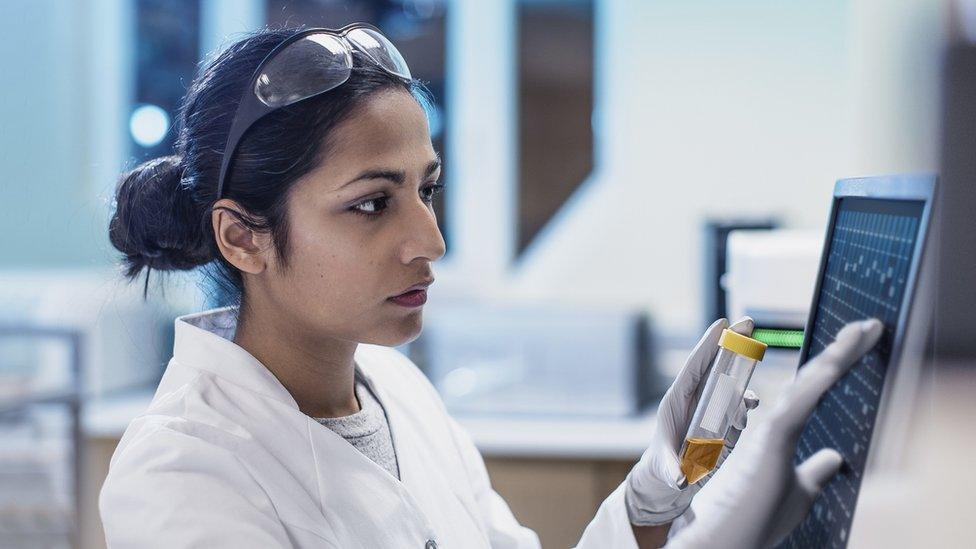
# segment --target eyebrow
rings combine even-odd
[[[353,183],[378,179],[385,179],[390,181],[397,185],[402,185],[406,179],[406,175],[404,171],[391,170],[387,169],[371,169],[363,172],[351,180],[340,186],[337,190],[340,190]],[[439,156],[436,159],[430,162],[425,169],[424,178],[430,177],[435,171],[441,167],[441,160]]]

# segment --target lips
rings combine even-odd
[[[390,301],[402,306],[409,307],[419,307],[426,303],[427,299],[427,293],[426,289],[418,289],[390,298]]]
[[[430,278],[412,286],[400,294],[387,299],[399,305],[407,307],[418,307],[426,303],[427,297],[427,288],[433,283],[434,279]]]
[[[434,282],[434,278],[428,278],[406,289],[402,292],[392,297],[397,297],[402,296],[411,292],[419,290],[425,290]]]

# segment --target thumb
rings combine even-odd
[[[672,490],[681,490],[687,484],[684,475],[681,470],[676,451],[668,445],[656,439],[644,452],[639,460],[632,469],[628,477],[633,489],[639,493],[647,494],[654,493],[661,490],[661,485],[665,485]]]
[[[765,536],[763,547],[776,546],[808,515],[811,507],[823,488],[837,472],[843,463],[843,458],[837,451],[831,448],[824,448],[819,451],[797,466],[794,472],[795,476],[795,488],[789,490],[786,500],[781,503],[777,518],[770,524],[770,530]]]
[[[839,452],[832,448],[825,448],[820,450],[796,467],[797,478],[801,488],[809,497],[811,501],[816,497],[827,483],[836,475],[843,463],[843,458]]]
[[[754,331],[755,322],[751,317],[745,315],[727,328],[745,336],[751,336],[753,329]]]
[[[725,446],[730,449],[734,447],[747,424],[748,412],[756,408],[759,404],[759,397],[754,391],[747,389],[744,393],[742,401],[734,414],[725,438]]]
[[[661,461],[659,469],[659,478],[666,481],[669,486],[678,489],[682,489],[688,484],[684,474],[681,469],[680,460],[676,450],[668,445],[664,445],[666,446],[661,453]]]
[[[800,367],[793,383],[781,396],[777,404],[775,416],[777,425],[786,434],[793,444],[821,398],[854,364],[860,357],[876,344],[883,330],[883,324],[875,319],[847,324],[838,334],[835,340],[818,355]]]

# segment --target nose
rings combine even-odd
[[[405,219],[408,226],[404,227],[402,233],[403,237],[400,248],[401,261],[406,265],[420,258],[432,262],[441,258],[446,252],[446,244],[437,223],[436,217],[431,206],[419,199],[411,202]]]

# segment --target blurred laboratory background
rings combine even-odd
[[[220,295],[193,272],[124,282],[107,231],[118,174],[147,159],[171,153],[175,111],[202,60],[248,30],[283,24],[337,27],[355,21],[371,22],[389,36],[436,98],[428,113],[432,140],[443,157],[445,191],[435,209],[448,247],[425,309],[424,335],[402,349],[425,371],[485,457],[492,481],[521,522],[537,531],[545,547],[568,547],[647,446],[657,402],[705,327],[718,317],[753,316],[772,346],[751,382],[762,402],[749,421],[757,423],[793,375],[816,281],[834,184],[840,178],[897,173],[939,173],[939,192],[926,259],[930,275],[915,297],[928,310],[916,392],[891,466],[864,480],[854,546],[965,546],[964,518],[976,509],[959,486],[976,485],[965,464],[976,447],[968,421],[976,410],[969,389],[976,389],[976,221],[976,0],[350,0],[6,0],[0,3],[0,42],[7,74],[0,101],[0,547],[104,547],[96,500],[112,452],[128,422],[146,407],[172,351],[174,317],[222,304]]]

